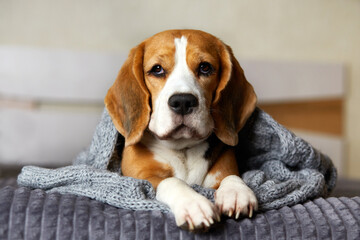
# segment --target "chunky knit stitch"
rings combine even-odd
[[[337,175],[336,170],[329,158],[279,124],[269,115],[257,108],[239,134],[239,143],[236,149],[238,163],[243,179],[255,193],[258,199],[260,210],[278,209],[283,206],[290,206],[314,198],[328,195],[335,185]],[[117,207],[136,210],[160,210],[164,212],[170,211],[168,207],[155,199],[155,190],[148,181],[125,177],[120,174],[108,170],[110,158],[119,139],[123,139],[116,130],[108,113],[105,108],[100,122],[96,128],[92,141],[88,149],[78,155],[73,165],[55,169],[48,169],[32,166],[25,166],[18,178],[18,184],[24,186],[43,189],[52,192],[68,193],[85,196],[104,202]],[[194,184],[193,189],[213,201],[214,197],[214,191]]]

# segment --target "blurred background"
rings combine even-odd
[[[103,109],[103,98],[114,80],[130,49],[151,35],[164,30],[178,28],[187,28],[204,30],[220,38],[232,48],[248,79],[254,86],[259,98],[259,105],[281,123],[331,157],[336,165],[342,179],[360,179],[360,0],[305,0],[301,1],[285,0],[228,0],[224,1],[206,0],[185,0],[179,1],[157,0],[133,0],[129,1],[109,0],[98,1],[92,0],[68,0],[56,1],[40,0],[24,1],[0,0],[0,174],[6,175],[10,169],[16,169],[24,165],[36,165],[53,167],[69,165],[74,157],[90,143],[94,130]]]

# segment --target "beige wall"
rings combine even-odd
[[[38,0],[26,1],[0,0],[0,45],[19,45],[94,51],[125,52],[145,38],[159,31],[172,28],[192,28],[205,30],[219,37],[233,47],[235,53],[239,58],[302,61],[343,62],[347,70],[347,83],[348,93],[346,97],[345,115],[346,121],[345,130],[348,152],[347,172],[349,176],[360,178],[360,102],[360,0],[304,0],[300,1],[284,0],[251,0],[247,1],[239,0],[226,1],[202,0],[171,1],[167,0],[119,1],[114,0],[94,1],[85,0],[81,1],[65,0],[60,1]]]

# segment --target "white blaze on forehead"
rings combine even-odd
[[[186,63],[186,51],[187,41],[186,37],[182,36],[181,38],[175,38],[174,40],[176,51],[175,59],[175,63],[179,63],[179,61],[181,62],[185,61]]]
[[[175,66],[173,71],[169,77],[167,81],[167,85],[169,85],[169,90],[176,93],[191,93],[197,96],[201,94],[194,89],[199,88],[194,75],[189,68],[186,61],[187,57],[186,52],[187,45],[187,41],[186,37],[182,36],[181,38],[175,38],[174,42],[176,51],[175,52]]]

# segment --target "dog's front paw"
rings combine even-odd
[[[234,217],[237,219],[242,215],[248,215],[251,219],[254,209],[256,212],[258,205],[256,197],[252,190],[244,183],[240,177],[233,175],[227,177],[223,179],[218,189],[215,193],[215,203],[220,212],[230,217]]]
[[[176,199],[178,200],[176,207],[174,207],[173,212],[174,213],[177,225],[182,228],[191,230],[191,231],[199,229],[207,229],[213,224],[215,220],[220,222],[220,216],[214,204],[207,199],[201,195],[195,193],[190,196],[184,196],[180,199]]]

